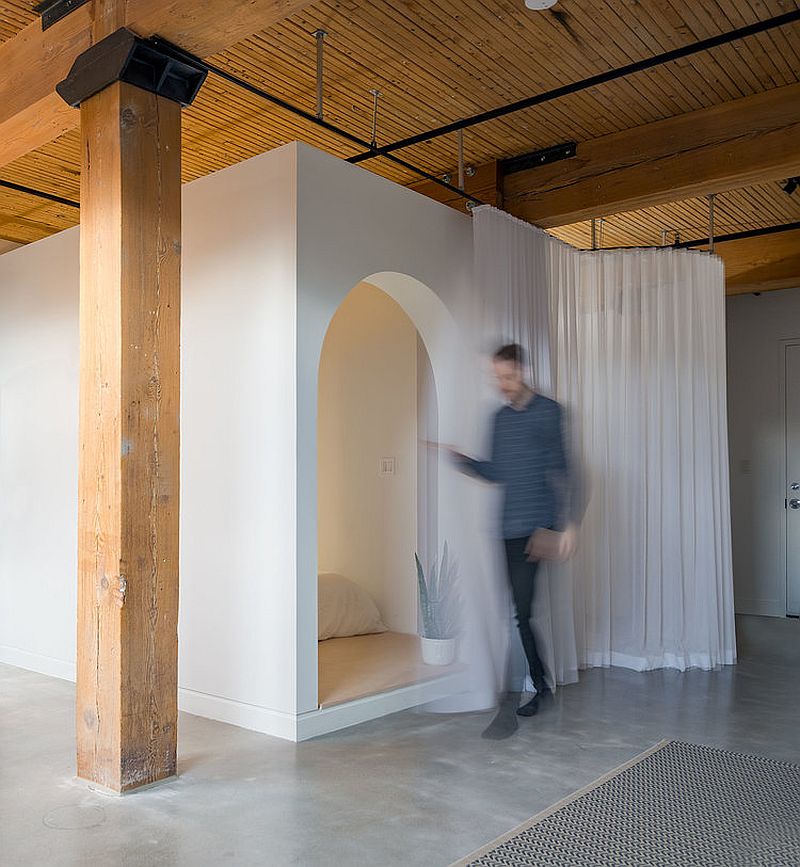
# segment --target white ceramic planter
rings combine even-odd
[[[452,664],[455,658],[456,644],[455,639],[433,639],[421,637],[421,645],[423,662],[428,665],[439,666],[446,666]]]

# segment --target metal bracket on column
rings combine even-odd
[[[42,31],[44,31],[57,22],[69,14],[89,1],[90,0],[44,0],[34,7],[34,11],[41,16]]]
[[[570,141],[536,151],[505,159],[501,161],[503,175],[506,176],[547,164],[576,156],[577,152],[577,143]]]
[[[66,79],[56,85],[56,91],[70,106],[75,107],[117,81],[125,82],[185,106],[193,102],[207,75],[207,69],[184,55],[181,51],[160,39],[157,45],[138,36],[126,28],[121,28],[91,47],[76,58]]]

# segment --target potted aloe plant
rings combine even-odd
[[[415,553],[421,618],[421,643],[423,660],[426,664],[444,666],[452,663],[455,656],[461,604],[458,585],[457,564],[449,557],[447,543],[445,542],[440,564],[435,559],[426,577],[421,561]]]

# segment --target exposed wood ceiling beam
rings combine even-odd
[[[715,244],[715,252],[724,260],[726,273],[726,291],[727,295],[800,287],[800,229],[762,238],[749,238]]]
[[[55,85],[66,76],[75,58],[93,44],[93,3],[82,6],[43,32],[38,21],[32,23],[11,39],[0,45],[0,67],[3,73],[0,83],[0,167],[78,126],[78,112],[66,106],[55,92]],[[204,57],[217,53],[310,5],[311,0],[218,0],[202,3],[191,0],[175,0],[165,3],[154,0],[128,0],[125,9],[125,25],[141,36],[160,35],[191,52]]]
[[[504,179],[504,207],[512,213],[541,227],[557,227],[587,219],[636,209],[798,174],[800,167],[800,84],[782,87],[579,144],[577,157],[514,174]]]

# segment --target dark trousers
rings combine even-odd
[[[529,537],[505,540],[507,572],[515,610],[515,614],[520,637],[534,685],[539,692],[544,688],[544,672],[541,660],[538,654],[534,635],[530,623],[536,576],[538,563],[529,561],[525,550]],[[508,689],[514,689],[511,679],[511,652],[509,652],[508,679]]]

